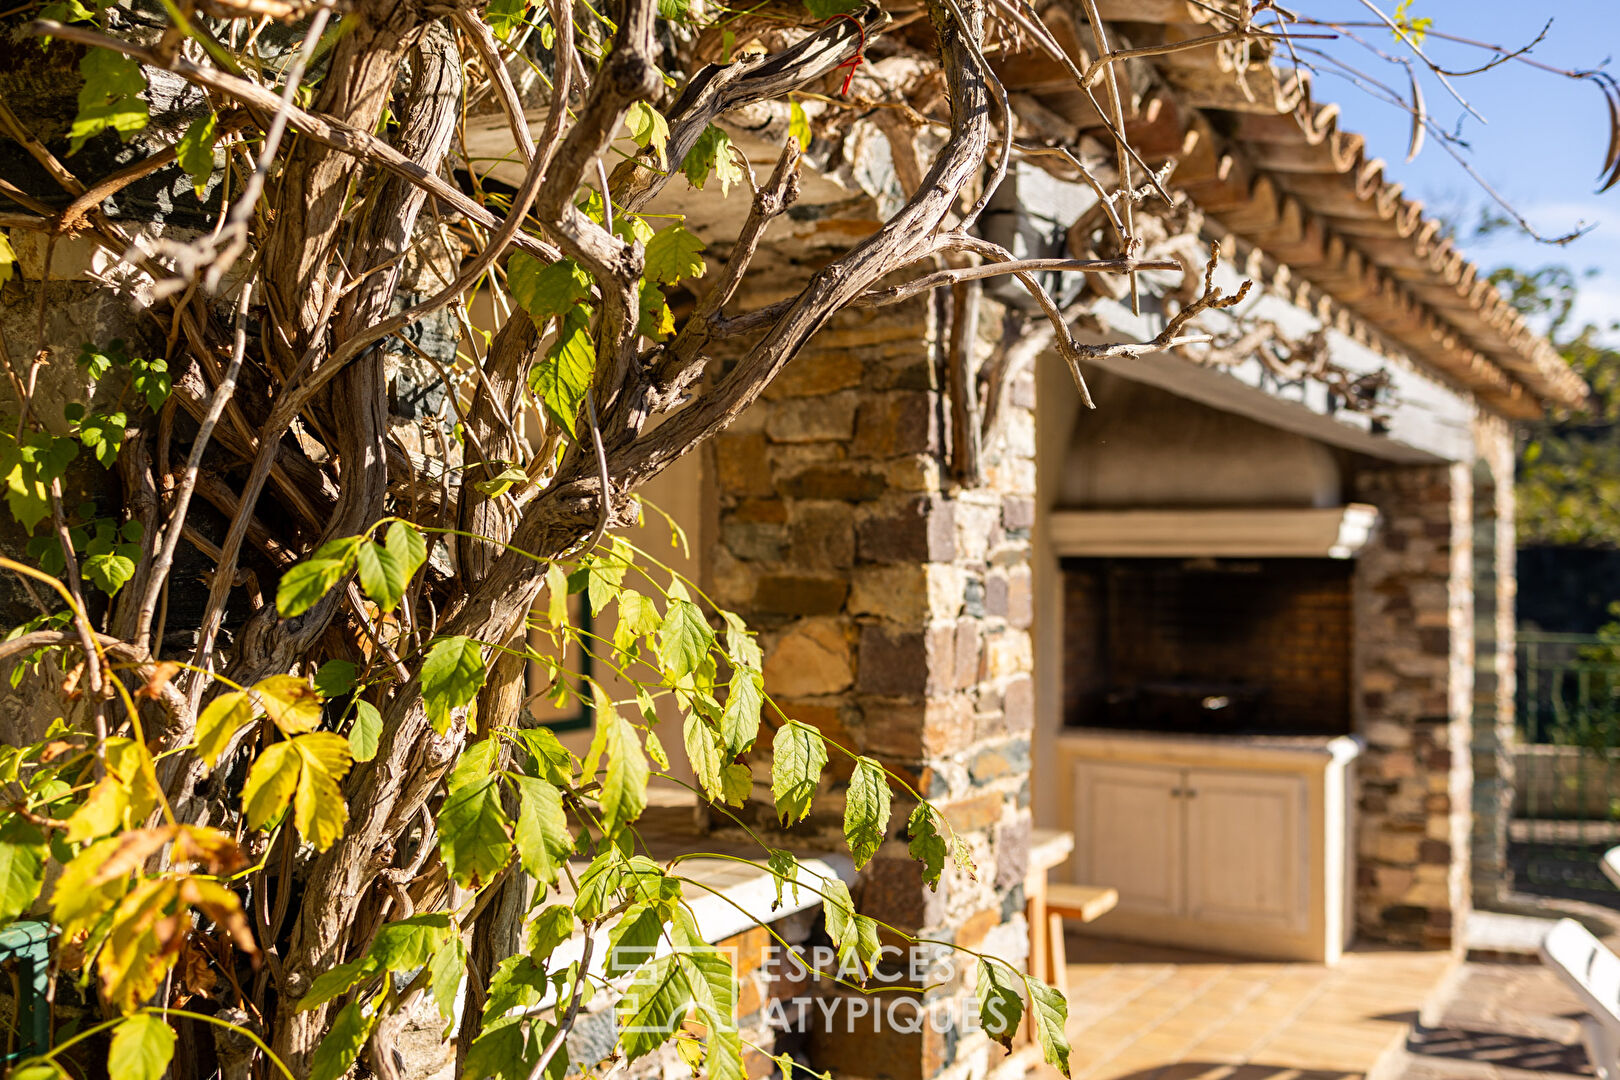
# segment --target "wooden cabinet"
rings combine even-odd
[[[1307,906],[1303,885],[1309,854],[1302,843],[1307,790],[1304,777],[1249,772],[1188,770],[1185,774],[1182,802],[1186,836],[1186,914],[1193,919],[1301,931],[1306,928]]]
[[[1075,770],[1077,802],[1075,854],[1083,883],[1103,883],[1118,890],[1120,909],[1168,914],[1180,913],[1184,905],[1184,852],[1186,832],[1176,791],[1181,784],[1182,770],[1149,766],[1080,763]]]
[[[1346,767],[1356,748],[1352,740],[1339,740],[1332,753],[1259,755],[1254,767],[1244,767],[1243,755],[1198,753],[1170,738],[1155,754],[1153,738],[1122,741],[1129,754],[1099,735],[1097,743],[1065,738],[1062,753],[1069,785],[1067,823],[1076,835],[1070,880],[1118,889],[1118,908],[1087,930],[1106,935],[1252,955],[1334,961],[1348,938],[1349,777]]]

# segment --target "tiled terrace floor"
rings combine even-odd
[[[1361,950],[1350,953],[1334,968],[1305,963],[1257,962],[1183,950],[1121,943],[1070,935],[1068,969],[1072,1076],[1077,1080],[1347,1080],[1365,1076],[1384,1053],[1400,1043],[1423,1003],[1453,961],[1447,953]]]

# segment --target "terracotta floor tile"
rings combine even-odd
[[[1184,950],[1071,938],[1070,956],[1084,954],[1084,962],[1069,967],[1074,1073],[1085,1080],[1341,1080],[1362,1075],[1401,1037],[1412,1015],[1447,968],[1449,956],[1384,950],[1351,953],[1336,969],[1313,964],[1257,963]]]

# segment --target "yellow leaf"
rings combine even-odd
[[[173,864],[195,863],[204,866],[209,874],[228,875],[246,866],[246,860],[234,838],[219,830],[202,826],[183,825],[177,827],[170,859]]]
[[[262,680],[253,687],[268,716],[276,726],[289,736],[312,731],[320,723],[322,698],[307,680],[289,675],[275,675]]]
[[[68,819],[65,840],[70,843],[80,843],[112,832],[125,825],[130,805],[128,790],[123,782],[111,775],[96,782],[84,803]]]
[[[293,796],[301,770],[301,756],[295,751],[291,742],[278,742],[269,747],[252,765],[242,795],[242,802],[248,826],[253,829],[260,829],[282,812]]]
[[[251,955],[259,952],[237,895],[217,882],[197,877],[188,877],[183,880],[178,894],[185,903],[202,912],[218,926],[229,934],[239,949]]]
[[[154,879],[139,882],[114,911],[110,930],[96,964],[104,996],[123,1012],[133,1012],[155,993],[175,961],[189,920],[182,913],[167,910],[177,898],[178,886],[173,879]]]
[[[206,764],[213,767],[237,732],[254,720],[250,697],[244,692],[230,692],[221,695],[210,702],[198,719],[196,733],[198,754]]]
[[[320,732],[302,736],[292,741],[303,762],[294,797],[295,824],[301,836],[318,850],[324,851],[341,836],[347,819],[346,805],[337,782],[349,769],[351,752],[347,740],[332,732]]]
[[[53,918],[65,941],[89,930],[118,900],[127,886],[127,881],[122,878],[104,881],[98,885],[92,884],[105,864],[122,842],[119,837],[109,837],[89,845],[65,866],[55,885],[53,895]]]
[[[333,732],[318,732],[298,737],[292,741],[309,767],[316,768],[328,774],[333,781],[339,781],[348,773],[352,759],[352,753],[347,738]]]
[[[159,791],[153,760],[146,747],[135,741],[123,738],[108,738],[104,744],[104,755],[109,773],[124,782],[129,800],[127,819],[131,825],[137,825],[147,819],[159,803]]]
[[[175,836],[177,829],[173,826],[163,826],[158,828],[129,830],[116,837],[117,843],[98,869],[90,884],[98,885],[115,878],[122,878],[140,867],[148,858],[156,853]]]

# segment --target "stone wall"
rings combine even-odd
[[[968,490],[950,483],[945,457],[948,416],[935,344],[939,336],[934,304],[927,297],[904,305],[843,313],[782,373],[761,401],[713,443],[711,471],[717,494],[717,542],[710,550],[709,580],[714,598],[762,630],[767,689],[789,717],[819,727],[832,741],[895,769],[946,814],[978,864],[973,877],[949,867],[936,892],[925,885],[906,847],[907,798],[897,797],[887,841],[860,876],[855,897],[860,911],[907,931],[1000,955],[1021,966],[1027,950],[1023,886],[1030,834],[1029,785],[1032,715],[1029,542],[1033,519],[1033,392],[1027,381],[1016,385],[985,447],[986,483]],[[982,1034],[963,1032],[960,1018],[971,1013],[972,968],[958,963],[953,977],[916,998],[928,1022],[914,1035],[881,1024],[813,1033],[807,1050],[813,1066],[846,1077],[982,1077],[1002,1055]],[[840,845],[841,800],[852,760],[834,750],[809,828],[823,830],[829,845]],[[979,325],[999,324],[989,311]]]
[[[1472,486],[1467,465],[1367,469],[1354,478],[1356,500],[1377,505],[1383,515],[1377,536],[1362,551],[1355,574],[1356,677],[1355,722],[1367,745],[1358,767],[1360,787],[1355,901],[1357,932],[1375,940],[1442,948],[1455,942],[1469,907],[1470,747],[1473,672],[1472,537]]]
[[[1475,647],[1471,760],[1473,777],[1470,855],[1472,900],[1475,906],[1495,906],[1512,887],[1507,851],[1508,827],[1515,795],[1516,578],[1514,481],[1515,445],[1512,428],[1500,418],[1483,418],[1476,424],[1475,437],[1480,456],[1474,467],[1474,603]]]

